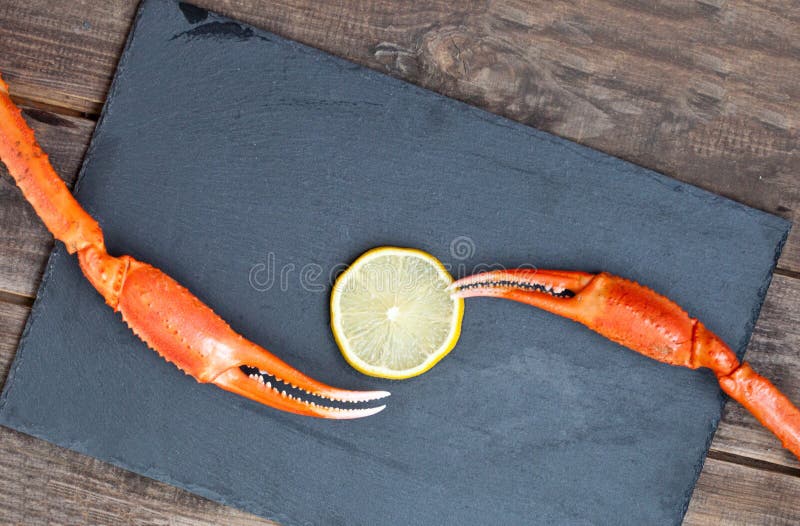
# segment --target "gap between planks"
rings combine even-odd
[[[788,278],[795,279],[800,279],[800,271],[796,271],[789,269],[785,269],[780,267],[776,267],[774,273],[775,274],[783,276]]]
[[[15,104],[19,107],[24,107],[33,108],[62,116],[76,117],[81,118],[95,122],[99,119],[99,114],[92,113],[78,110],[65,106],[58,105],[33,98],[28,98],[11,93],[10,97]]]
[[[737,464],[743,466],[764,471],[774,472],[795,477],[800,477],[800,467],[795,467],[778,464],[771,462],[713,449],[713,445],[708,453],[707,458],[713,459],[733,464]]]
[[[8,303],[21,306],[31,308],[35,300],[35,297],[30,296],[9,291],[0,289],[0,302],[4,303]]]

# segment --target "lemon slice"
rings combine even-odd
[[[463,312],[463,299],[451,298],[447,288],[454,280],[436,257],[419,250],[393,247],[379,247],[364,253],[336,280],[331,297],[331,327],[337,343],[349,364],[366,375],[392,379],[405,379],[424,373],[445,356],[455,345],[459,337]]]

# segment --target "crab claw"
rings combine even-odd
[[[523,269],[488,272],[467,277],[454,282],[450,288],[453,297],[487,296],[504,298],[528,304],[573,320],[623,346],[663,363],[695,369],[705,366],[715,374],[723,391],[743,405],[766,427],[771,430],[794,455],[800,458],[800,410],[767,379],[759,375],[746,363],[742,363],[722,339],[668,298],[638,283],[606,273],[590,274],[582,272]]]
[[[91,258],[86,250],[78,254],[83,271],[104,295],[111,306],[120,313],[127,324],[139,337],[164,358],[202,383],[212,383],[221,388],[274,408],[302,415],[338,419],[350,419],[372,415],[382,410],[385,406],[366,408],[345,408],[328,405],[326,401],[349,403],[373,401],[390,395],[385,391],[352,391],[331,387],[307,376],[233,330],[225,321],[189,291],[159,269],[126,256],[115,258],[97,250]],[[98,276],[123,276],[120,286],[104,286]],[[119,266],[122,261],[124,270],[116,272],[109,269]]]
[[[577,307],[572,299],[586,287],[596,275],[585,272],[529,269],[520,269],[502,270],[480,273],[457,280],[450,285],[451,296],[462,298],[481,296],[498,297],[529,304],[560,315],[574,319]]]
[[[245,345],[238,349],[237,362],[243,364],[229,368],[211,381],[219,387],[258,402],[281,410],[303,415],[332,419],[352,419],[373,415],[383,410],[386,405],[364,408],[345,408],[326,405],[327,401],[346,403],[368,402],[388,397],[391,393],[384,391],[354,391],[335,388],[318,381],[304,374],[252,342],[244,340]]]
[[[364,408],[343,408],[330,406],[315,402],[313,397],[340,402],[357,402],[374,400],[389,396],[387,391],[350,391],[333,388],[305,376],[287,365],[299,378],[306,378],[295,385],[287,380],[256,367],[242,366],[230,369],[218,376],[212,383],[223,389],[277,409],[301,415],[332,419],[353,419],[373,415],[383,410],[386,405]]]

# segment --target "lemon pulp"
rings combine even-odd
[[[331,296],[331,327],[338,346],[348,363],[362,373],[383,378],[402,379],[419,375],[431,368],[453,348],[458,340],[463,314],[463,299],[451,298],[447,288],[454,279],[435,257],[420,250],[394,247],[380,247],[364,253],[336,280]]]

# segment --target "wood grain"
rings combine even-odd
[[[800,478],[779,473],[761,470],[709,458],[706,463],[693,493],[689,508],[684,520],[684,526],[718,526],[753,525],[791,526],[800,523],[800,501],[796,497],[800,492]]]
[[[46,0],[6,0],[0,4],[0,69],[6,81],[13,86],[11,93],[25,98],[96,115],[100,112],[108,86],[134,15],[138,2],[134,0],[101,2],[86,0],[53,3]]]
[[[248,526],[275,524],[257,517],[207,500],[171,486],[148,479],[102,462],[7,429],[0,427],[0,485],[7,489],[0,493],[0,516],[8,524],[115,525],[121,524],[154,525],[174,524]],[[714,459],[708,459],[694,492],[684,523],[688,526],[708,526],[752,524],[793,525],[800,521],[800,506],[795,498],[783,498],[800,492],[800,479],[788,475],[755,469]]]
[[[6,428],[0,428],[0,507],[0,521],[5,524],[117,525],[121,524],[156,525],[173,524],[250,526],[275,524],[264,519],[221,505],[172,486],[149,479]]]
[[[6,302],[0,301],[0,378],[4,384],[20,338],[30,310],[27,306],[16,305]]]
[[[474,1],[455,3],[444,0],[410,1],[315,2],[308,0],[196,0],[196,3],[511,118],[591,146],[756,207],[795,220],[800,219],[800,156],[797,152],[800,113],[800,13],[793,0],[776,1],[718,0],[656,2],[633,0],[572,1],[532,0]],[[135,0],[96,3],[84,0],[51,6],[47,0],[7,0],[0,8],[0,66],[16,95],[95,114],[99,111],[135,9]],[[780,262],[782,268],[800,272],[800,233],[794,229]]]

